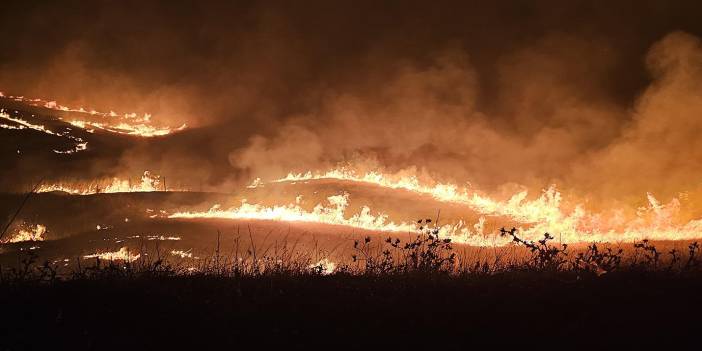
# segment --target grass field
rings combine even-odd
[[[259,256],[253,251],[242,257],[223,257],[217,252],[194,269],[167,260],[141,259],[131,262],[98,260],[62,273],[49,263],[42,264],[28,256],[16,267],[4,267],[0,287],[3,314],[0,336],[5,349],[39,348],[104,349],[187,347],[199,349],[226,346],[336,347],[351,346],[362,348],[418,346],[468,348],[485,343],[493,344],[534,342],[554,346],[564,342],[589,343],[606,338],[632,343],[645,342],[649,333],[672,338],[688,338],[695,332],[701,308],[697,300],[702,283],[697,244],[690,244],[687,251],[660,252],[649,242],[638,243],[630,252],[592,246],[572,252],[548,240],[534,243],[514,241],[523,253],[515,260],[502,262],[498,256],[484,261],[464,262],[451,243],[436,238],[428,231],[409,241],[362,239],[355,243],[351,261],[332,270],[323,264],[315,265],[311,257],[281,250]]]

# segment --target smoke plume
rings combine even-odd
[[[186,122],[191,128],[167,141],[137,144],[123,152],[109,170],[130,172],[149,167],[186,182],[203,179],[208,187],[231,188],[258,176],[268,180],[296,170],[324,169],[345,163],[364,169],[410,172],[428,179],[470,184],[486,191],[496,192],[517,186],[537,190],[556,183],[561,189],[593,201],[637,201],[650,191],[666,199],[697,191],[702,168],[698,133],[702,128],[702,45],[702,26],[693,14],[700,12],[696,3],[621,2],[599,7],[590,2],[528,1],[489,3],[442,2],[432,6],[414,3],[312,2],[303,4],[245,2],[234,4],[216,2],[166,3],[120,2],[8,4],[0,25],[5,44],[0,57],[0,91],[55,99],[72,105],[153,114],[159,123],[175,125]]]

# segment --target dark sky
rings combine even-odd
[[[292,170],[326,167],[340,161],[356,161],[396,169],[414,167],[419,172],[495,187],[513,182],[541,187],[551,182],[590,189],[594,182],[602,193],[615,190],[630,194],[650,188],[672,194],[680,188],[697,187],[697,179],[683,174],[698,171],[696,147],[672,141],[656,147],[654,171],[644,157],[652,153],[644,135],[661,119],[678,114],[676,108],[693,100],[697,74],[702,5],[695,1],[522,1],[283,1],[279,2],[139,1],[4,1],[0,18],[0,91],[54,99],[65,104],[128,112],[151,112],[158,121],[174,125],[183,122],[213,133],[201,150],[222,149],[227,156],[217,173],[274,176]],[[661,139],[678,141],[680,130],[695,131],[700,123],[687,116],[698,108],[694,103]],[[617,181],[630,172],[646,172],[647,179],[670,178],[663,182]],[[206,158],[210,155],[194,152],[183,158]],[[622,165],[621,157],[635,161]]]

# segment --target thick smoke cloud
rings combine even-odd
[[[698,37],[676,31],[656,42],[646,56],[646,65],[654,80],[630,106],[613,103],[605,94],[607,55],[595,61],[581,63],[576,59],[597,48],[570,38],[547,38],[540,44],[507,56],[497,64],[499,111],[492,114],[483,113],[475,105],[480,92],[475,70],[469,64],[470,59],[461,53],[446,53],[429,67],[401,66],[384,82],[374,82],[351,93],[329,96],[316,116],[303,116],[289,121],[273,137],[254,136],[247,148],[234,152],[230,159],[235,167],[251,169],[258,173],[275,175],[290,169],[304,170],[338,162],[340,154],[347,160],[359,154],[381,158],[380,165],[403,168],[415,166],[453,180],[469,179],[474,183],[493,188],[513,181],[536,188],[555,183],[580,193],[605,197],[642,196],[648,191],[674,197],[677,191],[697,189],[701,167],[695,134],[699,132],[698,117],[702,111],[699,100],[701,53]]]
[[[699,38],[683,32],[676,32],[668,35],[653,45],[646,57],[646,64],[654,79],[639,98],[629,113],[632,117],[623,129],[622,133],[605,148],[591,155],[589,162],[584,163],[590,170],[582,169],[578,171],[576,184],[582,184],[612,194],[627,194],[645,189],[670,196],[682,191],[698,191],[700,187],[699,175],[702,168],[702,151],[698,136],[702,128],[702,95],[702,45]]]
[[[116,168],[131,171],[150,165],[173,177],[203,179],[212,187],[230,187],[257,177],[279,177],[290,171],[324,169],[345,161],[367,169],[380,167],[392,171],[402,170],[436,180],[469,181],[476,187],[495,192],[519,185],[538,190],[555,182],[562,189],[596,201],[610,198],[639,200],[648,190],[669,199],[682,191],[697,191],[701,167],[697,134],[700,129],[702,69],[701,25],[695,15],[700,9],[696,3],[621,2],[600,6],[591,2],[523,1],[492,3],[444,2],[431,4],[404,2],[379,4],[375,2],[243,3],[100,2],[8,4],[0,25],[5,40],[0,59],[0,91],[52,98],[68,104],[151,113],[166,124],[188,123],[194,129],[163,144],[139,144],[124,154]]]

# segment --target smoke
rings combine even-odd
[[[606,94],[612,49],[569,37],[548,37],[534,45],[501,58],[497,65],[498,109],[487,114],[477,107],[482,92],[469,56],[459,51],[444,52],[428,65],[421,67],[410,64],[398,65],[389,75],[343,91],[328,93],[316,114],[293,117],[271,137],[253,136],[247,148],[233,152],[229,157],[233,167],[248,169],[256,176],[275,176],[287,171],[323,168],[340,161],[357,160],[359,154],[373,160],[373,165],[393,170],[411,168],[444,180],[465,181],[491,190],[511,182],[538,189],[554,183],[577,194],[597,199],[644,198],[647,192],[673,198],[682,190],[693,191],[699,187],[700,162],[699,131],[702,50],[697,37],[681,32],[672,32],[654,44],[646,56],[646,64],[653,81],[629,106],[614,103]],[[594,61],[581,61],[592,50],[601,53]],[[369,169],[364,160],[353,164]]]
[[[294,171],[330,168],[342,162],[361,168],[415,173],[427,179],[465,183],[494,193],[517,184],[536,191],[555,183],[562,189],[595,202],[616,198],[631,203],[651,192],[666,199],[700,189],[697,176],[702,170],[697,135],[701,126],[702,49],[698,37],[702,32],[695,4],[618,3],[597,7],[588,2],[517,2],[508,4],[444,3],[434,6],[404,2],[396,4],[311,2],[304,6],[284,3],[188,3],[172,4],[142,3],[10,4],[1,28],[7,43],[0,57],[0,91],[54,98],[67,104],[121,112],[151,112],[163,124],[187,123],[192,129],[165,141],[137,144],[120,154],[114,169],[134,172],[141,168],[157,168],[172,178],[203,179],[208,186],[224,188],[242,184],[255,177],[272,178]],[[69,10],[79,5],[88,16]],[[47,12],[62,20],[45,20]]]
[[[605,148],[593,154],[581,165],[574,183],[615,195],[647,191],[673,197],[677,192],[699,190],[702,152],[698,136],[702,128],[702,97],[699,93],[702,86],[702,46],[698,37],[682,32],[675,32],[666,36],[652,46],[646,57],[646,64],[654,79],[638,99],[629,113],[631,118],[620,135]]]

